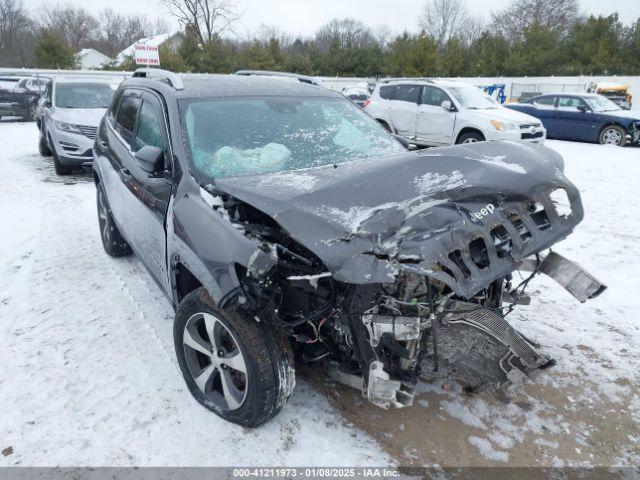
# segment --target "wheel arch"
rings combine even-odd
[[[482,136],[482,138],[486,141],[487,138],[484,132],[480,129],[476,127],[467,126],[460,129],[460,130],[456,136],[455,141],[456,145],[457,144],[462,135],[469,133],[476,133]]]
[[[599,142],[601,137],[604,130],[609,127],[614,126],[621,128],[625,133],[625,135],[629,135],[629,129],[623,125],[619,122],[612,120],[607,120],[601,127],[598,131],[596,141]]]

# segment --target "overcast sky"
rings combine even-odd
[[[289,32],[299,35],[311,35],[323,24],[335,17],[353,17],[372,27],[387,23],[394,34],[406,30],[413,31],[417,30],[417,21],[424,0],[236,0],[239,12],[243,14],[235,32],[243,37],[249,32],[258,28],[261,24],[276,25]],[[83,6],[96,14],[107,6],[123,13],[147,13],[153,18],[162,13],[158,0],[63,0],[59,3],[70,3]],[[581,0],[582,12],[586,14],[610,14],[617,11],[623,22],[628,23],[640,17],[640,0],[605,1],[601,0]],[[475,15],[489,17],[489,11],[501,9],[509,4],[510,0],[467,0],[468,9]],[[46,3],[42,0],[24,0],[27,7],[35,11]]]

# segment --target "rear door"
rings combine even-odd
[[[415,126],[421,89],[420,85],[401,84],[396,86],[395,99],[390,101],[391,107],[389,110],[388,115],[397,133],[402,136],[413,139],[415,136]]]
[[[556,129],[560,132],[561,138],[585,141],[591,140],[597,136],[597,131],[600,123],[597,118],[582,98],[571,96],[559,96],[555,117]]]
[[[537,98],[532,101],[532,107],[525,112],[541,120],[542,123],[547,131],[548,136],[558,138],[558,133],[556,130],[555,117],[556,103],[557,99],[556,96],[550,95],[546,95]]]
[[[438,87],[425,85],[422,91],[420,104],[418,108],[418,112],[416,124],[416,137],[421,143],[425,143],[431,145],[447,145],[453,143],[453,134],[456,117],[456,112],[445,110],[442,106],[442,102],[449,101],[451,105],[454,105],[448,94]]]

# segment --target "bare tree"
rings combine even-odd
[[[579,0],[512,0],[512,2],[506,9],[492,14],[492,26],[495,31],[512,42],[515,42],[521,38],[525,29],[534,25],[538,25],[565,36],[578,19],[579,13]]]
[[[261,24],[256,34],[248,36],[250,40],[256,40],[262,44],[266,44],[273,40],[277,40],[280,47],[285,48],[289,47],[293,42],[292,36],[280,27],[272,25]]]
[[[349,17],[344,19],[333,19],[318,30],[316,34],[316,45],[323,51],[328,51],[333,48],[348,48],[350,47],[363,48],[369,47],[377,43],[370,29],[361,21]]]
[[[177,18],[181,25],[197,38],[201,44],[205,44],[219,37],[224,32],[229,31],[233,31],[233,25],[239,18],[235,4],[230,0],[160,0],[170,14]]]
[[[464,0],[428,0],[424,6],[422,14],[419,20],[419,27],[424,30],[427,35],[434,39],[439,48],[443,46],[450,38],[455,37],[462,36],[465,26],[468,21],[467,9]]]
[[[0,66],[18,66],[23,67],[29,65],[32,56],[34,41],[34,33],[36,29],[36,25],[30,18],[21,0],[0,0]]]
[[[61,40],[67,46],[77,50],[83,47],[92,40],[96,39],[99,26],[98,21],[88,11],[81,7],[76,7],[69,5],[45,6],[41,15],[41,19],[43,27]]]

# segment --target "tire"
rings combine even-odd
[[[107,254],[113,257],[120,257],[128,255],[132,253],[132,249],[120,233],[113,219],[112,211],[109,206],[101,184],[99,182],[96,187],[97,193],[97,207],[100,232],[103,248]]]
[[[72,173],[72,169],[70,166],[64,165],[60,162],[56,152],[54,148],[50,148],[53,159],[54,169],[56,174],[61,176],[68,175]],[[49,143],[50,145],[54,142],[51,142],[51,138],[49,136]]]
[[[480,133],[474,132],[467,132],[462,135],[457,139],[456,144],[472,143],[481,142],[485,141],[485,139]]]
[[[253,428],[262,425],[277,415],[292,393],[295,383],[292,352],[286,338],[264,323],[237,312],[219,310],[204,288],[198,288],[184,297],[177,310],[174,323],[174,344],[179,365],[189,391],[200,404],[231,423]],[[214,332],[212,337],[207,331]]]
[[[603,128],[599,136],[599,143],[604,144],[620,146],[624,146],[627,141],[627,133],[625,129],[617,125],[610,125]]]
[[[47,144],[46,139],[42,132],[40,132],[38,148],[39,148],[39,152],[41,156],[46,157],[51,156],[51,151],[48,145]]]

